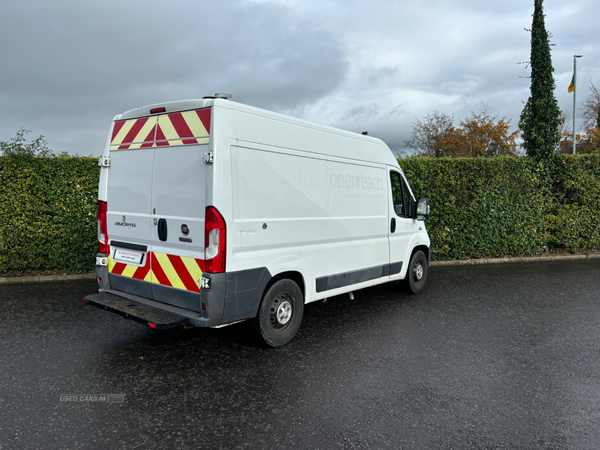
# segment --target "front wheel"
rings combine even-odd
[[[287,344],[295,335],[300,325],[302,319],[304,302],[302,291],[294,281],[288,279],[284,279],[276,282],[268,289],[263,298],[256,319],[256,323],[259,331],[265,343],[272,347],[277,347]]]
[[[405,289],[408,293],[416,294],[422,291],[425,285],[427,274],[428,265],[427,264],[427,259],[423,251],[416,251],[411,258],[404,283]]]

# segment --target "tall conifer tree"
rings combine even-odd
[[[534,0],[535,5],[531,33],[531,79],[530,96],[521,114],[519,125],[524,141],[522,145],[528,156],[544,161],[551,165],[557,155],[556,149],[561,137],[559,129],[561,112],[554,94],[555,86],[551,57],[549,36],[546,30],[542,4],[544,0]]]

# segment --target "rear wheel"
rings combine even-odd
[[[409,293],[415,294],[421,292],[424,288],[427,276],[427,259],[424,252],[420,251],[415,252],[411,258],[404,283],[405,290]]]
[[[304,302],[302,292],[298,286],[294,281],[288,279],[284,279],[276,282],[268,289],[263,298],[256,319],[256,323],[261,336],[265,343],[272,347],[277,347],[287,344],[295,335],[300,325],[302,319]]]

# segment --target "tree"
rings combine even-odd
[[[509,134],[510,124],[511,120],[504,117],[498,120],[497,116],[491,117],[487,106],[482,103],[480,115],[473,112],[471,117],[460,123],[461,127],[460,132],[464,147],[464,156],[474,157],[481,156],[513,155],[514,156],[518,154],[517,145],[517,139],[519,135],[519,130]]]
[[[460,156],[460,151],[456,144],[458,133],[453,123],[454,118],[436,110],[430,115],[426,115],[423,120],[418,120],[413,124],[410,138],[404,142],[406,147],[412,148],[420,156],[428,156],[434,158],[453,156]]]
[[[510,119],[493,117],[489,115],[489,108],[483,103],[479,114],[472,112],[471,116],[460,123],[459,127],[455,127],[453,117],[436,111],[431,115],[425,116],[423,120],[419,120],[413,125],[410,139],[405,141],[405,145],[413,149],[420,156],[428,156],[433,158],[446,157],[468,157],[506,155],[514,155],[518,154],[516,141],[520,131],[510,132]]]
[[[577,150],[578,153],[591,153],[600,151],[600,90],[591,81],[589,85],[590,94],[583,104],[583,122],[585,134],[578,139]]]
[[[47,147],[47,143],[42,135],[40,136],[27,145],[25,136],[30,132],[22,127],[17,132],[15,137],[14,137],[8,142],[4,141],[0,141],[0,156],[10,156],[33,157],[42,157],[53,156],[53,152]]]
[[[519,125],[522,133],[523,141],[522,146],[529,156],[553,165],[557,154],[556,149],[561,137],[560,132],[560,121],[561,113],[554,92],[556,86],[554,78],[550,50],[549,35],[545,28],[542,0],[534,0],[535,4],[531,34],[531,77],[530,96],[521,114]]]

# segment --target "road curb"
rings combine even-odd
[[[433,267],[440,266],[482,265],[489,264],[522,263],[537,262],[560,261],[595,259],[600,259],[600,253],[593,253],[591,254],[557,255],[553,256],[529,257],[517,257],[477,259],[438,261],[434,261],[429,264]],[[13,277],[0,277],[0,285],[5,284],[20,284],[65,281],[90,280],[95,279],[96,273],[86,273],[88,274],[64,275],[46,275]]]
[[[494,264],[513,263],[545,262],[554,261],[584,260],[585,259],[600,259],[600,253],[593,253],[589,254],[558,255],[534,257],[514,257],[479,259],[454,260],[442,261],[434,261],[430,263],[430,266],[449,266],[472,265]]]
[[[86,273],[88,274],[60,275],[41,275],[33,276],[11,277],[0,277],[0,285],[5,284],[25,284],[32,283],[51,282],[62,281],[85,280],[90,280],[95,279],[96,275],[95,273]]]

